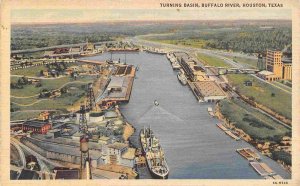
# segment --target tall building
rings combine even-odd
[[[292,60],[288,59],[284,59],[282,60],[283,64],[283,79],[286,80],[292,80]]]
[[[282,79],[283,75],[283,69],[282,56],[282,52],[280,51],[271,50],[267,50],[266,61],[266,70],[272,72],[273,72],[276,77],[276,80]]]
[[[259,70],[265,70],[266,68],[266,55],[264,52],[263,54],[259,54],[258,56],[257,67]]]

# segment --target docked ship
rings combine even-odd
[[[159,140],[154,136],[153,131],[149,128],[145,128],[141,130],[140,135],[140,139],[142,147],[142,150],[145,155],[148,168],[151,174],[154,178],[161,179],[166,179],[168,178],[169,170],[165,157],[164,151],[163,150],[159,143]]]
[[[178,78],[180,82],[184,85],[188,84],[187,83],[187,79],[183,72],[180,70],[177,75]]]
[[[179,69],[180,67],[179,63],[176,61],[171,64],[173,69]]]

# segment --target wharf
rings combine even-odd
[[[244,150],[253,157],[257,160],[261,159],[260,158],[260,156],[251,149],[249,148],[245,148]]]
[[[189,80],[187,80],[189,86],[195,96],[198,101],[199,102],[203,102],[203,99],[199,96],[198,95],[196,92],[197,89],[196,88],[195,84]]]
[[[254,161],[254,157],[247,153],[245,149],[237,149],[236,151],[242,156],[248,160],[249,161]]]
[[[219,123],[218,122],[217,126],[224,131],[228,131],[229,129],[226,128],[223,124]]]
[[[102,101],[111,101],[124,102],[128,102],[130,98],[132,90],[133,83],[134,79],[134,77],[123,77],[125,78],[124,82],[125,86],[121,89],[125,89],[121,91],[122,92],[110,93],[109,95],[102,99]]]
[[[259,160],[260,158],[260,156],[251,149],[249,148],[243,148],[241,149],[237,149],[236,151],[241,155],[250,161],[255,160]]]
[[[262,176],[268,176],[272,174],[274,174],[273,170],[268,167],[265,163],[254,162],[250,162],[250,164],[256,172]]]
[[[237,140],[237,141],[241,139],[235,135],[229,130],[228,130],[226,131],[225,132],[225,133],[235,140]]]

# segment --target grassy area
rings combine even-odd
[[[44,66],[43,65],[39,66],[36,66],[28,68],[20,69],[15,70],[11,71],[11,75],[20,75],[24,76],[22,75],[27,76],[39,76],[41,70],[46,70],[48,69]]]
[[[177,45],[187,46],[197,48],[202,48],[206,45],[206,41],[205,40],[197,39],[186,39],[170,40],[172,39],[168,40],[163,40],[155,39],[151,39],[151,41],[153,41],[163,43]]]
[[[257,60],[253,59],[238,57],[234,56],[236,57],[231,57],[229,58],[238,63],[249,65],[251,67],[256,68],[257,66]]]
[[[237,99],[233,100],[229,100],[225,99],[220,102],[220,106],[222,114],[231,122],[235,123],[236,127],[241,129],[248,134],[254,139],[261,140],[267,140],[274,141],[282,138],[283,136],[291,134],[291,130],[283,126],[269,117],[263,114],[242,102],[242,101]]]
[[[40,112],[41,111],[36,111],[32,112],[11,112],[11,115],[10,116],[11,120],[24,120],[34,118],[38,116]]]
[[[35,87],[35,85],[24,85],[24,88],[22,89],[11,89],[11,95],[14,96],[21,97],[32,96],[40,93],[41,90],[46,89],[50,90],[57,89],[64,85],[64,84],[74,82],[75,84],[77,83],[76,81],[88,82],[92,82],[94,78],[95,77],[87,76],[81,76],[75,81],[69,77],[64,77],[56,79],[42,79],[41,82],[42,86],[40,87]],[[17,82],[18,77],[11,77],[11,82]]]
[[[269,108],[290,119],[291,119],[292,107],[292,98],[291,94],[288,93],[264,82],[260,81],[254,77],[250,75],[240,74],[229,74],[227,76],[231,84],[236,87],[239,92],[244,95],[250,98],[251,97],[257,102]],[[247,80],[249,80],[253,82],[253,86],[245,86],[243,82]]]
[[[38,101],[41,99],[36,98],[20,99],[15,99],[13,98],[10,100],[19,104],[28,104],[36,102],[35,104],[27,106],[23,106],[14,104],[12,104],[14,109],[19,110],[60,110],[65,111],[67,108],[72,106],[75,102],[79,100],[83,97],[85,96],[85,87],[81,87],[86,85],[78,84],[72,84],[65,87],[68,88],[68,92],[63,94],[59,97],[45,100]],[[72,89],[69,88],[72,87]]]
[[[225,62],[221,59],[207,55],[205,54],[199,53],[198,52],[197,57],[200,61],[206,63],[204,64],[214,66],[221,67],[231,67],[230,65]]]

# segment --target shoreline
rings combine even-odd
[[[251,138],[250,135],[249,135],[241,129],[238,128],[224,116],[220,110],[220,107],[218,102],[215,107],[215,116],[221,121],[222,121],[225,126],[231,130],[239,134],[239,137],[251,145],[263,155],[266,156],[279,164],[288,172],[291,174],[292,174],[292,166],[288,167],[289,166],[285,165],[283,161],[279,160],[274,160],[271,155],[269,155],[263,152],[261,148],[260,150],[258,147],[258,144],[255,139]],[[265,141],[265,143],[270,143],[270,141]]]

